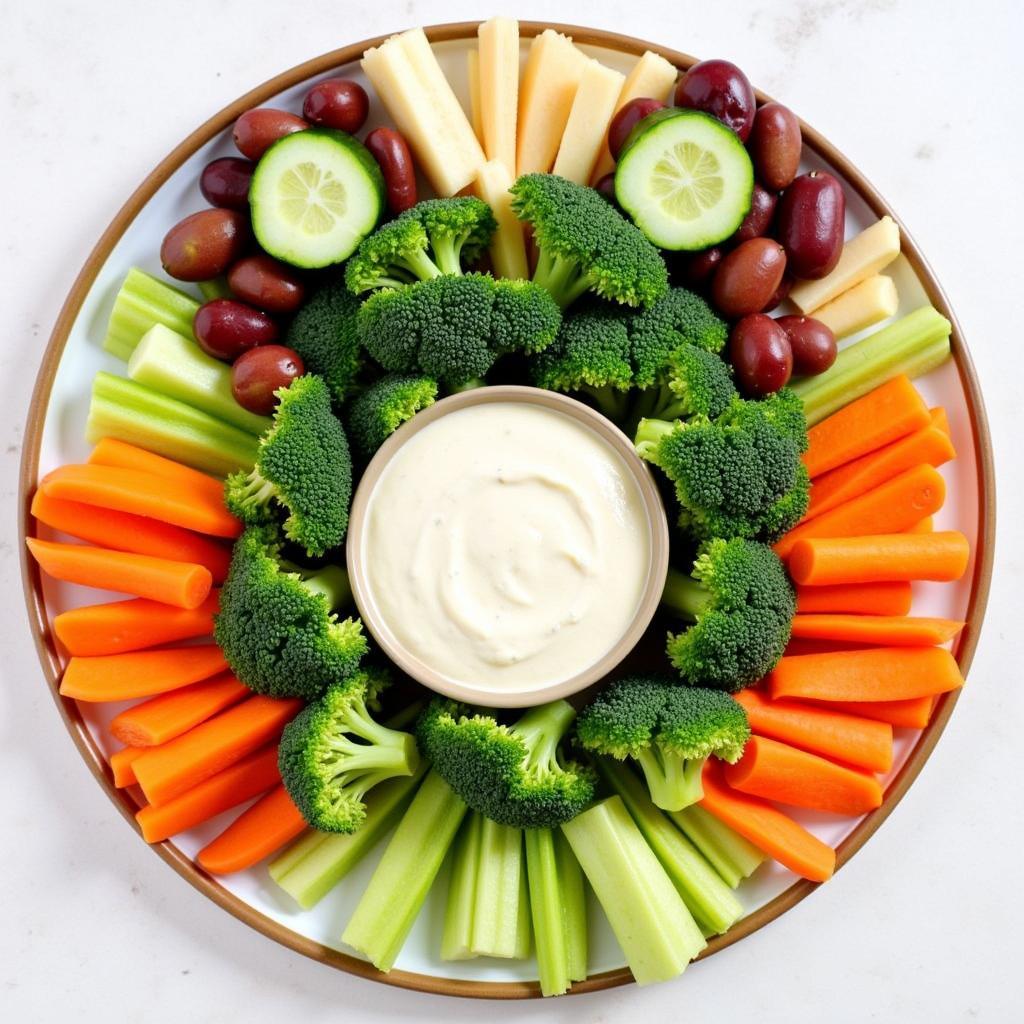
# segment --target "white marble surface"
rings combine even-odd
[[[894,206],[927,254],[959,316],[985,388],[997,456],[1001,530],[990,610],[968,688],[932,759],[888,823],[835,879],[773,925],[668,984],[530,1004],[481,1004],[402,992],[335,973],[271,943],[205,901],[136,839],[83,767],[43,686],[22,607],[15,529],[17,463],[31,380],[63,297],[94,241],[135,184],[179,139],[218,108],[271,74],[345,42],[410,25],[486,16],[491,10],[474,3],[304,1],[300,6],[251,0],[183,0],[163,4],[0,0],[0,311],[0,455],[4,469],[0,580],[10,605],[0,625],[0,1017],[8,1021],[159,1022],[398,1020],[613,1022],[650,1018],[804,1022],[1017,1020],[1022,932],[1018,852],[1024,839],[1019,748],[1024,692],[1018,677],[1024,646],[1018,619],[1022,505],[1020,335],[1020,126],[1022,9],[1012,0],[848,0],[714,3],[580,0],[506,5],[507,12],[628,32],[699,55],[731,57],[762,87],[790,105],[854,159]]]

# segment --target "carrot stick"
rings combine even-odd
[[[219,591],[214,590],[196,609],[184,609],[148,599],[138,598],[80,607],[58,614],[54,620],[54,632],[72,656],[91,656],[123,653],[213,634],[213,616],[219,608]]]
[[[883,794],[882,787],[874,775],[837,764],[827,759],[770,738],[755,735],[750,738],[739,761],[724,767],[725,781],[735,789],[750,795],[789,805],[849,815],[860,815],[881,805]]]
[[[833,653],[840,653],[853,650],[863,649],[873,645],[851,643],[847,641],[828,640],[824,639],[791,638],[784,649],[784,656],[792,657],[810,654]]]
[[[821,639],[875,646],[927,646],[940,645],[952,639],[964,626],[964,622],[939,618],[833,614],[798,614],[792,619],[791,636],[798,638]]]
[[[228,874],[248,868],[275,852],[305,829],[306,824],[284,786],[280,785],[267,793],[243,813],[223,832],[198,853],[196,860],[210,874]]]
[[[908,582],[890,583],[856,584],[828,586],[796,587],[797,613],[858,613],[888,615],[905,615],[910,611],[912,600],[912,589]]]
[[[702,776],[704,794],[700,806],[796,874],[813,881],[826,881],[835,871],[835,851],[784,813],[767,802],[732,789],[725,782],[720,762],[712,758],[707,761]]]
[[[223,496],[223,481],[188,466],[122,441],[111,438],[103,438],[95,446],[87,461],[93,465],[101,465],[143,471],[180,483],[184,487],[204,492],[214,501]]]
[[[116,701],[150,696],[183,687],[207,678],[225,670],[228,664],[218,646],[210,644],[197,646],[169,647],[104,656],[71,657],[63,676],[59,692],[64,696],[88,702]]]
[[[209,778],[270,742],[276,742],[286,724],[303,706],[302,701],[293,699],[279,700],[263,696],[253,697],[210,719],[163,745],[149,749],[135,764],[136,775],[148,801],[155,804],[165,803]]]
[[[210,570],[203,566],[103,548],[46,541],[36,538],[25,538],[29,549],[43,571],[54,578],[100,589],[122,592],[187,609],[196,609],[207,599],[213,582]]]
[[[137,784],[133,763],[144,752],[142,748],[127,746],[111,754],[109,764],[112,771],[114,784],[118,788],[123,788]]]
[[[934,516],[927,516],[903,532],[911,534],[925,534],[933,532],[934,528]]]
[[[911,469],[831,510],[797,526],[773,546],[780,558],[786,558],[798,540],[813,537],[842,537],[897,533],[914,525],[924,517],[938,511],[945,499],[945,484],[940,474],[931,466],[921,465]]]
[[[881,701],[904,700],[947,692],[963,685],[963,679],[956,662],[948,650],[929,646],[925,648],[876,648],[782,658],[767,678],[772,699],[787,697],[843,701]]]
[[[210,571],[215,583],[224,582],[232,555],[229,548],[202,535],[155,519],[98,507],[80,502],[49,497],[40,490],[35,493],[30,512],[39,521],[55,529],[98,546],[171,560],[203,565]]]
[[[913,534],[903,533],[849,537],[816,537],[800,539],[792,548],[788,561],[789,574],[798,584],[811,585],[928,580],[947,582],[959,579],[966,570],[970,552],[967,538],[959,531],[944,531],[930,534]]]
[[[943,407],[934,407],[929,410],[932,425],[943,431],[947,436],[951,436],[951,430],[946,409]]]
[[[823,706],[889,724],[895,727],[922,729],[929,723],[936,699],[929,695],[922,697],[905,700],[867,702],[815,701],[808,702],[816,706]]]
[[[813,481],[808,511],[804,518],[811,519],[920,464],[926,464],[937,467],[954,458],[956,453],[948,434],[933,422],[923,428],[821,475]]]
[[[868,771],[886,772],[891,768],[893,757],[893,734],[891,725],[822,707],[811,707],[796,701],[772,700],[759,690],[747,689],[736,694],[736,699],[745,709],[754,734],[788,743],[803,750]]]
[[[241,531],[241,523],[227,512],[220,494],[214,496],[205,486],[193,486],[146,471],[88,463],[83,465],[65,465],[47,475],[40,484],[43,493],[49,497],[82,502],[103,508],[145,516],[210,535],[230,538],[237,537]]]
[[[270,745],[190,789],[168,802],[160,805],[150,804],[140,809],[135,817],[146,841],[152,843],[161,841],[204,822],[279,784],[280,780],[276,746]]]
[[[110,730],[113,736],[127,745],[137,747],[152,747],[166,743],[241,701],[251,692],[230,673],[226,672],[213,678],[164,694],[151,698],[120,713],[111,721]]]
[[[808,432],[808,448],[802,459],[812,479],[832,469],[850,462],[928,424],[929,420],[928,408],[906,375],[899,375],[814,425]]]

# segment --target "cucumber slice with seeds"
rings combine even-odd
[[[750,209],[754,178],[751,160],[738,136],[721,122],[703,112],[671,108],[654,112],[637,124],[622,150],[615,173],[615,192],[620,205],[653,243],[664,249],[694,251],[716,244],[732,236]]]
[[[254,234],[258,242],[270,255],[299,268],[318,268],[342,262],[377,225],[383,209],[385,193],[384,178],[373,156],[357,139],[343,132],[327,129],[310,129],[285,136],[269,147],[258,163],[250,187],[250,202]]]

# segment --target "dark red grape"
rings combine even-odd
[[[765,236],[770,234],[778,198],[776,194],[765,189],[758,183],[754,183],[750,210],[735,233],[730,241],[740,243],[755,237]]]
[[[818,279],[827,275],[836,265],[842,252],[845,226],[845,198],[842,187],[836,178],[825,172],[813,172],[796,178],[783,194],[778,207],[776,221],[776,234],[786,250],[790,270],[798,279]]]
[[[398,214],[417,203],[417,186],[413,161],[408,145],[403,137],[397,130],[387,127],[380,127],[370,132],[365,139],[365,144],[380,166],[385,182],[388,207],[392,213]]]
[[[206,166],[200,176],[200,189],[204,197],[212,206],[240,210],[248,209],[248,195],[254,164],[241,158],[225,157],[213,161]]]
[[[671,267],[674,280],[683,285],[692,289],[703,290],[709,285],[725,254],[721,247],[717,246],[693,253],[683,253],[671,257]]]
[[[303,116],[309,123],[340,130],[353,134],[362,128],[368,116],[369,100],[366,91],[356,81],[340,78],[331,78],[316,83],[306,95],[303,106]]]
[[[294,350],[281,345],[265,345],[245,351],[235,361],[232,367],[232,394],[242,407],[258,415],[270,415],[276,406],[275,391],[288,386],[292,381],[304,373],[304,362]]]
[[[705,111],[734,130],[742,141],[746,141],[754,123],[756,103],[752,86],[745,75],[737,66],[726,60],[714,59],[699,62],[683,75],[676,88],[675,101],[677,106]]]
[[[666,104],[659,100],[648,97],[639,97],[629,101],[615,114],[610,123],[608,130],[608,144],[612,157],[617,159],[622,147],[630,133],[637,123],[654,111],[665,108]]]
[[[766,104],[757,111],[748,144],[748,148],[758,177],[769,188],[777,191],[788,187],[796,177],[802,152],[802,136],[798,120],[792,112],[781,104],[773,102]]]
[[[203,210],[185,218],[169,230],[161,245],[160,258],[163,268],[170,276],[180,280],[193,282],[208,280],[222,275],[241,254],[250,236],[249,218],[237,211],[216,208]]]
[[[230,362],[246,351],[258,345],[267,345],[277,340],[278,326],[266,313],[233,299],[218,298],[203,304],[196,313],[193,323],[193,332],[201,348],[215,358]]]
[[[594,187],[604,198],[614,205],[617,205],[617,199],[615,189],[615,177],[614,173],[609,173],[600,178]]]
[[[302,304],[305,294],[303,282],[294,269],[265,254],[261,253],[243,258],[233,265],[228,274],[228,284],[234,295],[260,309],[270,313],[292,313]]]
[[[733,328],[730,335],[729,358],[733,366],[740,389],[747,396],[757,398],[776,392],[789,381],[793,367],[793,355],[789,339],[784,329],[772,318],[759,313],[743,317]]]
[[[781,245],[769,238],[751,238],[727,254],[715,273],[711,292],[714,305],[726,318],[733,319],[759,312],[769,300],[779,285],[786,267],[786,255]]]
[[[308,128],[309,124],[301,118],[289,112],[273,108],[255,108],[242,114],[236,122],[233,131],[233,138],[236,146],[240,152],[251,160],[258,160],[269,146],[283,136]]]
[[[837,346],[835,337],[831,329],[825,324],[815,318],[796,315],[789,315],[777,318],[776,323],[784,329],[790,341],[793,358],[793,373],[799,376],[820,374],[831,367],[837,357]]]

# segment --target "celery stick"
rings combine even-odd
[[[401,821],[342,935],[342,941],[365,955],[382,972],[390,971],[419,912],[466,811],[466,805],[433,770],[427,777]]]
[[[532,946],[532,929],[525,857],[521,852],[521,869],[519,873],[519,889],[517,909],[516,936],[513,955],[512,959],[525,959],[529,957]]]
[[[668,980],[681,974],[689,963],[706,945],[705,939],[671,880],[632,819],[620,797],[614,796],[595,805],[561,827],[608,918],[636,981],[641,985]]]
[[[484,817],[477,813],[470,813],[465,819],[453,845],[451,865],[440,954],[443,960],[462,960],[474,958],[477,954],[472,951],[474,910],[476,903],[477,879],[477,868]]]
[[[232,293],[225,277],[218,277],[212,279],[201,281],[197,283],[197,287],[205,302],[220,298],[232,298]]]
[[[520,905],[522,865],[522,830],[483,818],[479,848],[471,949],[473,954],[514,959],[524,939],[520,932]]]
[[[792,388],[803,401],[808,425],[813,425],[849,403],[898,375],[921,376],[943,363],[950,354],[950,322],[929,305],[916,310],[860,341],[841,350],[831,368],[820,375],[799,380]]]
[[[669,816],[714,867],[723,880],[732,888],[736,888],[744,878],[748,877],[766,858],[762,851],[697,804],[676,812],[670,812]]]
[[[585,980],[588,976],[588,937],[586,889],[583,872],[565,836],[559,831],[554,831],[554,843],[561,897],[565,912],[567,936],[568,966],[568,976],[571,981]]]
[[[103,344],[104,349],[120,359],[127,360],[142,336],[155,324],[161,324],[191,339],[193,319],[200,303],[185,293],[137,268],[131,268],[128,273],[115,299]]]
[[[398,777],[380,784],[366,795],[366,819],[361,828],[352,835],[312,831],[300,839],[271,862],[268,869],[272,879],[304,909],[310,909],[321,899],[392,829],[411,800],[427,769],[424,762],[412,777]]]
[[[637,776],[622,763],[601,757],[597,762],[601,774],[622,800],[698,924],[705,933],[722,934],[743,916],[743,908],[730,889],[713,868],[694,846],[651,801],[643,784]]]
[[[94,379],[86,436],[92,444],[104,437],[122,440],[212,474],[223,476],[239,468],[251,468],[257,455],[257,438],[186,404],[166,396],[133,381],[100,371]]]
[[[128,362],[128,376],[134,381],[194,407],[255,436],[263,435],[272,425],[271,418],[255,414],[243,408],[233,396],[231,366],[208,355],[192,340],[159,324],[152,327],[139,341]]]

